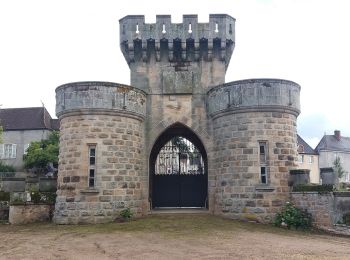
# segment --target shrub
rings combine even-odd
[[[130,220],[132,218],[133,214],[133,212],[129,209],[131,208],[125,208],[127,209],[123,209],[120,213],[121,214],[119,214],[122,219],[126,220]]]
[[[10,201],[10,192],[8,192],[0,191],[0,201]]]
[[[349,226],[350,226],[350,212],[343,215],[343,223]]]
[[[15,172],[15,168],[12,166],[11,165],[7,165],[0,161],[0,172],[5,172],[3,173],[11,172]]]
[[[56,192],[46,192],[32,191],[31,194],[31,201],[35,204],[41,203],[50,204],[54,204],[56,199]]]
[[[311,214],[306,211],[308,210],[303,210],[296,207],[291,203],[287,202],[282,208],[281,212],[277,213],[274,220],[274,225],[281,227],[282,226],[286,226],[289,230],[291,227],[295,227],[296,229],[300,228],[304,230],[307,229],[311,228],[312,218],[311,219]]]

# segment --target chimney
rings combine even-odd
[[[334,133],[335,138],[339,141],[340,141],[341,135],[341,134],[340,130],[335,130]]]

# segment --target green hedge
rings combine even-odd
[[[0,172],[6,173],[11,172],[15,172],[15,168],[13,166],[4,164],[4,163],[0,161]]]
[[[334,189],[333,185],[331,184],[318,185],[306,184],[301,184],[293,187],[293,192],[332,192]]]
[[[10,192],[8,192],[0,191],[0,201],[10,201]]]

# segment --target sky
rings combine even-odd
[[[332,134],[335,129],[341,130],[342,136],[350,136],[350,80],[349,76],[350,62],[350,16],[348,12],[350,3],[346,0],[199,0],[156,1],[77,0],[0,0],[0,102],[1,108],[45,106],[51,115],[55,118],[55,88],[66,83],[80,81],[106,81],[129,84],[130,73],[119,47],[119,19],[127,15],[142,14],[146,15],[146,23],[154,23],[157,14],[172,14],[172,23],[181,23],[183,14],[198,14],[199,22],[209,22],[209,13],[226,13],[236,18],[236,46],[226,74],[226,82],[251,78],[280,78],[294,81],[301,86],[301,112],[297,123],[298,133],[314,148],[324,134]]]

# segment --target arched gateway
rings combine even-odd
[[[229,217],[267,222],[289,197],[288,177],[296,159],[297,150],[296,122],[300,106],[299,98],[300,86],[292,81],[276,79],[251,79],[225,83],[225,75],[235,44],[235,18],[225,14],[211,14],[208,23],[198,23],[197,15],[184,15],[182,24],[173,24],[169,15],[158,15],[154,24],[145,23],[144,16],[126,16],[120,20],[120,48],[131,71],[130,86],[107,82],[79,82],[62,85],[56,89],[56,113],[60,121],[60,147],[57,196],[54,217],[56,223],[95,223],[113,221],[122,209],[129,208],[137,215],[147,214],[157,207],[206,207],[210,213],[224,215]]]
[[[152,204],[152,208],[162,208],[167,207],[174,208],[203,208],[207,207],[208,168],[207,155],[203,145],[199,138],[188,128],[181,124],[174,124],[161,134],[152,148],[149,162],[150,182],[150,196]]]

